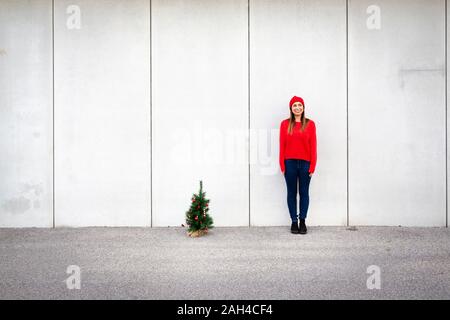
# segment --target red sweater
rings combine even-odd
[[[280,138],[280,146],[279,161],[281,170],[284,174],[285,168],[284,159],[301,159],[310,161],[310,166],[309,173],[314,173],[317,160],[317,146],[316,129],[314,121],[310,120],[306,126],[304,132],[298,132],[302,122],[296,122],[291,135],[287,132],[289,124],[289,119],[286,119],[281,122],[279,138]]]

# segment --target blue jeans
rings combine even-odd
[[[300,199],[299,203],[300,211],[300,219],[306,219],[309,203],[309,187],[311,178],[309,175],[310,161],[299,159],[285,159],[285,170],[284,174],[287,187],[287,202],[292,222],[298,221],[297,214],[297,182],[299,182],[299,193]]]

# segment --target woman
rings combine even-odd
[[[301,97],[293,96],[289,103],[290,113],[290,118],[282,121],[280,127],[280,148],[279,159],[281,171],[284,175],[287,187],[287,200],[290,216],[292,221],[291,232],[294,233],[306,234],[307,232],[305,221],[309,204],[309,186],[312,175],[314,173],[317,159],[317,148],[316,129],[315,124],[312,120],[305,117],[305,111],[304,102]],[[299,191],[300,199],[299,203],[300,211],[300,225],[298,225],[297,208],[297,182],[299,182]]]

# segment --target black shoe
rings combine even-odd
[[[306,234],[307,232],[306,224],[305,223],[305,219],[300,219],[300,223],[299,232],[301,234]]]
[[[297,222],[292,222],[291,227],[291,233],[298,234],[299,232],[298,226],[298,222],[296,221]]]

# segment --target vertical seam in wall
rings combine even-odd
[[[149,71],[150,86],[149,91],[150,89],[150,120],[149,118],[150,126],[150,227],[153,227],[153,203],[152,184],[153,186],[152,179],[152,174],[153,170],[152,163],[152,150],[153,146],[152,139],[152,2],[153,1],[149,0],[149,15],[150,23],[149,21],[150,29],[150,42],[149,46],[150,50],[150,73]]]
[[[446,174],[445,176],[446,186],[445,191],[446,189],[446,226],[448,229],[448,155],[447,128],[448,124],[447,119],[447,68],[447,0],[445,0],[445,32],[444,30],[445,38],[445,92],[445,157],[446,171],[445,169]]]
[[[347,178],[346,176],[347,184],[347,226],[349,226],[349,128],[348,107],[349,104],[348,99],[349,95],[348,94],[348,0],[346,0],[346,115],[347,119],[346,120],[347,126],[346,131],[347,129],[346,135],[347,133],[347,173],[346,171]]]
[[[52,227],[55,228],[55,92],[54,69],[55,71],[54,64],[54,0],[52,0]]]
[[[248,62],[248,192],[248,206],[249,218],[248,222],[249,228],[251,225],[251,204],[250,200],[251,192],[250,177],[251,177],[250,154],[251,145],[250,144],[250,88],[250,0],[248,0],[247,3],[247,39]]]

